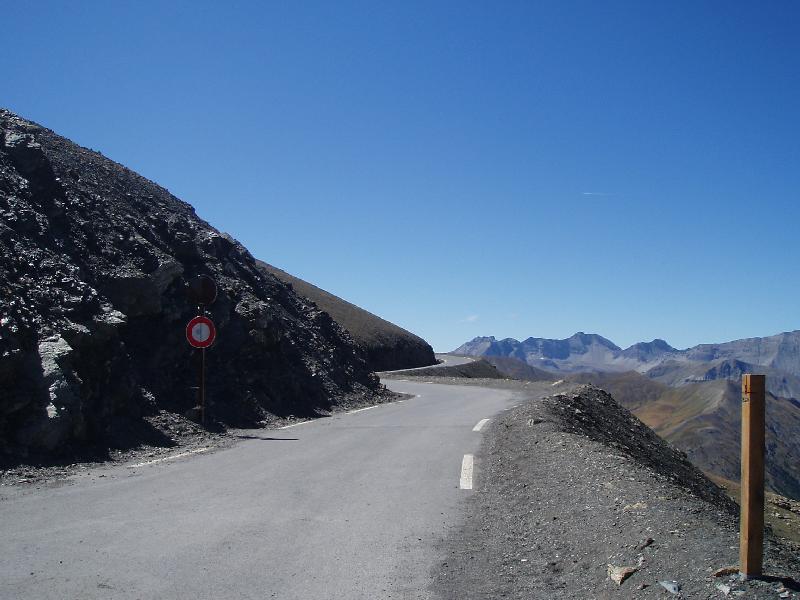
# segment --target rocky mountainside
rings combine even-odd
[[[363,351],[368,367],[374,371],[396,370],[434,365],[436,361],[432,347],[420,337],[361,308],[263,261],[257,261],[258,266],[293,287],[294,291],[313,302],[321,309],[328,313],[339,325],[349,333],[359,348]]]
[[[198,275],[208,275],[218,283],[218,298],[209,311],[218,328],[218,340],[207,353],[209,402],[212,421],[249,426],[268,421],[275,415],[308,414],[357,397],[378,396],[385,393],[350,339],[329,315],[260,268],[245,247],[199,218],[192,207],[164,189],[98,153],[76,145],[49,130],[5,110],[0,110],[0,390],[0,454],[7,456],[46,455],[94,444],[105,447],[152,433],[147,418],[167,410],[181,415],[196,404],[196,366],[183,329],[197,309],[186,300],[186,282]]]
[[[623,350],[600,335],[579,333],[563,340],[532,338],[521,341],[511,338],[497,340],[493,337],[478,337],[456,349],[452,353],[474,356],[502,356],[515,358],[535,367],[567,373],[584,372],[613,372],[636,371],[673,386],[719,379],[737,380],[743,372],[756,372],[768,374],[768,391],[784,397],[800,397],[800,330],[761,338],[751,338],[716,344],[704,344],[683,350],[675,349],[663,340],[657,339],[650,342],[640,342]]]

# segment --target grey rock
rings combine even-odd
[[[677,581],[659,581],[658,583],[663,587],[669,592],[673,594],[678,594],[681,588]]]

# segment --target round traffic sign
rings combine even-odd
[[[206,348],[212,345],[216,336],[216,332],[214,324],[208,317],[202,316],[196,316],[187,324],[186,331],[186,337],[191,346],[198,348]]]

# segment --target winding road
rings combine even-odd
[[[464,457],[477,451],[484,421],[514,402],[509,391],[388,380],[389,388],[414,396],[405,400],[306,422],[279,430],[255,430],[231,448],[152,464],[108,467],[43,489],[7,488],[0,496],[0,599],[34,599],[277,598],[287,600],[429,598],[430,573],[439,558],[435,544],[460,520],[464,496],[471,493],[464,481],[475,475]]]

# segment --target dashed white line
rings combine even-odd
[[[473,428],[472,431],[475,432],[479,432],[486,424],[490,420],[487,418],[483,418],[485,419],[481,419]]]
[[[131,465],[128,465],[128,468],[135,468],[168,461],[180,458],[186,456],[207,451],[210,448],[206,447],[196,449],[182,453],[153,460],[135,464]]]
[[[465,454],[462,461],[460,480],[460,489],[471,490],[473,487],[473,468],[474,458],[472,454]]]

